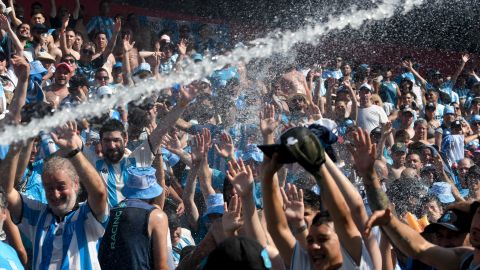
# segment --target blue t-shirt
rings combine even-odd
[[[39,201],[43,203],[47,204],[46,196],[45,195],[45,191],[42,184],[42,180],[41,176],[43,172],[43,166],[44,162],[43,159],[36,161],[30,166],[26,169],[19,183],[20,191],[21,193],[31,199]]]
[[[7,244],[0,241],[0,269],[11,270],[17,270],[24,269],[23,265],[22,265],[16,252],[12,247]]]
[[[397,83],[391,81],[389,82],[382,82],[380,89],[380,96],[383,102],[387,102],[393,104],[397,104],[397,87],[398,87]]]

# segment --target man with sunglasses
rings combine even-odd
[[[95,53],[94,43],[85,43],[80,51],[80,58],[77,64],[76,75],[82,75],[86,76],[90,84],[93,85],[95,80],[95,74],[96,70],[102,67],[105,62],[106,62],[107,58],[102,57],[98,57],[93,60],[93,56]]]

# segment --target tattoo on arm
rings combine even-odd
[[[388,197],[381,187],[375,187],[371,185],[367,184],[365,184],[366,192],[368,200],[369,205],[372,211],[382,210],[386,209],[389,205],[390,203]]]

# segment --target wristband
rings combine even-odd
[[[80,152],[81,152],[81,149],[79,148],[77,148],[68,153],[67,154],[65,157],[69,159],[69,158],[73,158],[75,156]]]
[[[307,225],[304,221],[303,225],[300,226],[300,227],[292,229],[293,234],[296,235],[301,233],[307,229]]]

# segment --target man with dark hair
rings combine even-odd
[[[181,97],[175,107],[167,114],[163,120],[150,134],[146,140],[131,151],[126,148],[128,141],[126,131],[123,123],[118,120],[111,119],[104,123],[100,130],[100,141],[103,157],[99,157],[90,149],[84,149],[88,158],[100,174],[107,186],[108,194],[108,202],[110,207],[116,206],[125,197],[120,193],[126,179],[126,170],[130,165],[143,166],[150,166],[153,160],[154,155],[158,155],[161,139],[176,122],[186,108],[188,104],[196,95],[196,89],[191,86],[188,90],[180,89]]]

